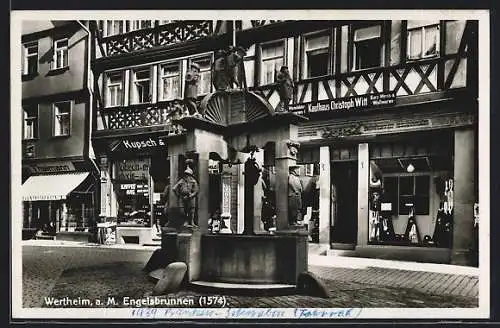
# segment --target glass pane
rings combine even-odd
[[[399,199],[399,214],[402,215],[408,215],[412,206],[415,206],[414,201],[414,196],[400,196]]]
[[[439,24],[439,20],[408,20],[407,24],[407,28],[410,29],[425,26]]]
[[[284,52],[284,47],[282,42],[278,43],[269,45],[266,45],[262,47],[262,57],[263,59],[272,57],[283,56]]]
[[[418,30],[413,30],[408,32],[409,36],[408,40],[409,42],[409,58],[420,58],[421,56],[422,36],[422,30],[420,29],[416,29]]]
[[[356,51],[356,69],[363,69],[375,67],[379,67],[381,64],[381,42],[379,38],[362,41],[355,43]]]
[[[380,37],[381,29],[380,25],[375,25],[377,26],[372,26],[355,30],[354,36],[354,40],[357,41]]]
[[[204,72],[200,74],[199,94],[206,94],[210,92],[211,84],[211,74],[209,70],[208,72]]]
[[[56,41],[56,48],[60,49],[61,48],[67,47],[68,45],[68,41],[67,39],[65,40],[60,40]]]
[[[418,195],[429,195],[430,183],[430,176],[426,175],[422,176],[416,176],[415,189],[415,194]]]
[[[150,73],[150,72],[151,71],[147,70],[136,71],[136,79],[139,80],[145,79],[149,79]]]
[[[68,53],[67,49],[63,51],[62,56],[63,60],[62,65],[64,67],[68,66]]]
[[[171,76],[178,75],[179,73],[179,64],[177,63],[173,64],[162,65],[162,74],[165,76]]]
[[[28,74],[33,74],[37,72],[37,68],[38,60],[37,56],[31,56],[33,57],[29,57],[28,62]]]
[[[122,82],[122,74],[114,74],[109,76],[109,83],[112,84],[121,84]]]
[[[399,194],[402,195],[413,195],[414,193],[414,177],[412,176],[408,176],[410,177],[400,177],[399,180]]]
[[[328,52],[324,53],[307,53],[307,66],[308,77],[312,77],[323,76],[328,74],[328,58],[329,60]]]
[[[428,215],[429,213],[429,197],[427,196],[415,196],[415,215]]]
[[[306,40],[306,49],[309,50],[317,49],[322,48],[327,48],[329,45],[329,36],[327,35],[322,35],[320,36],[308,37]]]
[[[263,77],[262,84],[270,84],[274,82],[275,71],[275,64],[273,60],[270,60],[263,62],[263,68],[262,66],[263,73]]]
[[[163,99],[166,100],[172,100],[177,98],[180,94],[180,82],[178,77],[166,77],[168,78],[163,78]]]
[[[191,62],[193,62],[199,65],[201,71],[206,70],[210,70],[211,66],[211,58],[209,57],[205,57],[207,58],[196,59]]]
[[[437,26],[433,26],[435,27],[431,27],[425,28],[425,37],[424,52],[424,56],[431,56],[437,53],[437,42],[438,30]]]

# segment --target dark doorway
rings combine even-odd
[[[331,171],[332,200],[331,225],[331,242],[334,244],[350,244],[355,245],[357,240],[357,208],[358,186],[358,170],[356,161],[347,161],[343,162],[332,162]]]

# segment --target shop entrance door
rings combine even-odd
[[[331,229],[331,237],[330,239],[332,244],[342,244],[355,245],[357,238],[357,208],[358,186],[358,170],[356,161],[345,161],[343,162],[332,162],[331,177],[332,194]]]

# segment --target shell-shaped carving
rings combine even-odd
[[[218,92],[212,93],[203,98],[200,105],[205,119],[211,122],[222,125],[228,125],[240,123],[242,118],[247,122],[251,122],[255,120],[274,115],[274,110],[271,104],[263,97],[253,92],[241,90],[242,91],[224,92]],[[236,106],[236,99],[242,100],[242,93],[244,93],[244,104]],[[230,113],[231,110],[235,110],[244,111],[244,117],[239,116],[242,114]],[[230,104],[234,102],[232,106]]]

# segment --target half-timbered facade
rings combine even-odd
[[[266,101],[276,112],[281,110],[276,76],[282,66],[287,66],[294,81],[294,91],[288,110],[310,118],[298,125],[299,161],[303,168],[301,175],[305,187],[303,211],[309,221],[311,241],[364,256],[412,257],[422,261],[465,263],[472,238],[473,207],[477,200],[477,79],[477,21],[414,21],[410,20],[370,21],[100,21],[93,24],[95,51],[92,64],[98,96],[95,103],[94,143],[100,154],[102,183],[101,214],[110,217],[120,216],[120,207],[126,207],[130,213],[138,211],[138,202],[144,215],[129,226],[154,226],[155,205],[165,205],[164,190],[170,182],[168,175],[154,168],[167,164],[169,173],[176,171],[179,162],[168,155],[182,152],[185,136],[182,128],[174,124],[174,119],[186,114],[184,95],[186,73],[192,62],[200,67],[199,101],[213,90],[211,71],[216,51],[232,45],[245,47],[244,68],[246,86]],[[235,175],[228,196],[236,217],[238,210],[238,172],[228,172]],[[272,176],[274,169],[263,160],[266,176]],[[135,198],[125,196],[133,184]]]

